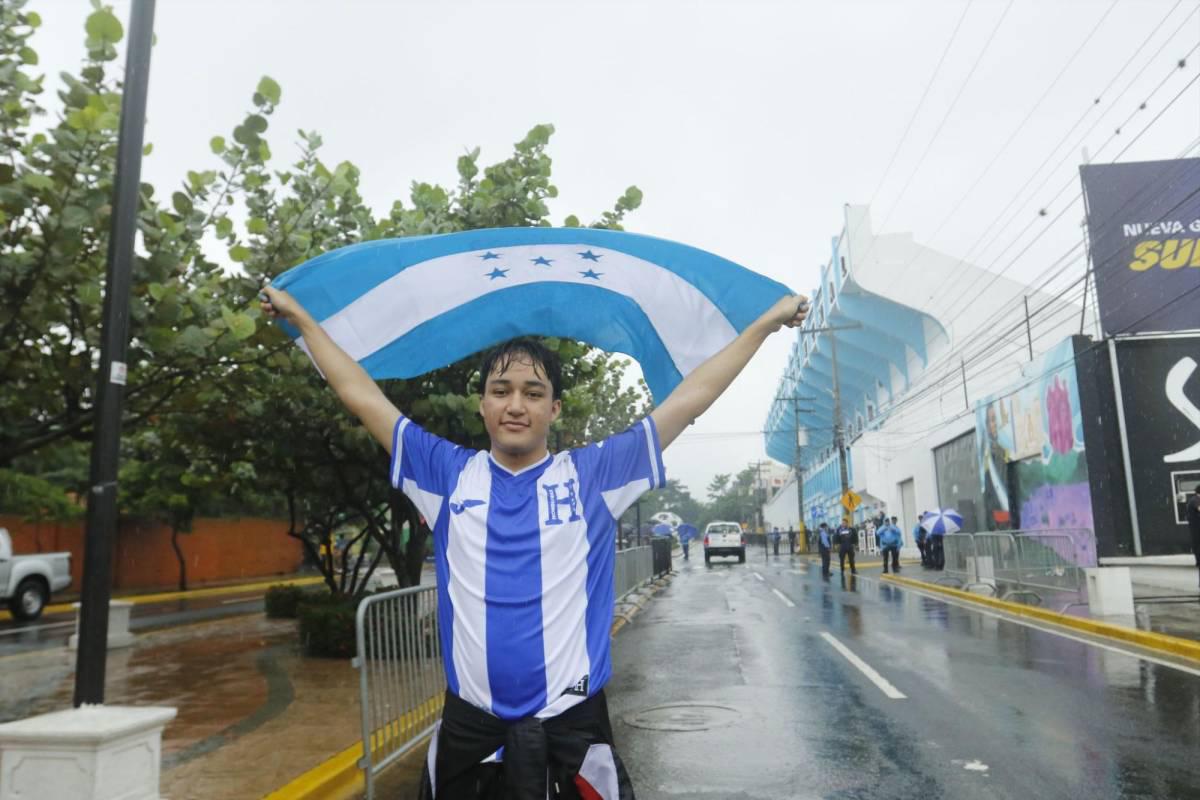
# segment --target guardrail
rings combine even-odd
[[[986,588],[997,597],[1027,596],[1040,605],[1046,601],[1045,595],[1057,595],[1059,600],[1074,596],[1061,610],[1086,602],[1086,567],[1096,565],[1091,532],[1084,529],[1049,530],[948,534],[944,537],[945,559],[944,577],[968,589]]]
[[[619,600],[654,577],[654,555],[652,546],[647,545],[617,551],[614,567],[614,599]]]
[[[356,619],[357,656],[352,663],[359,670],[363,755],[358,765],[364,772],[367,799],[373,800],[375,778],[380,771],[405,754],[433,730],[440,716],[445,683],[438,630],[436,586],[417,586],[367,597],[359,604]]]

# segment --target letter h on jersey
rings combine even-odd
[[[567,522],[574,522],[581,519],[578,513],[578,499],[575,487],[575,478],[565,481],[562,485],[565,489],[565,497],[559,495],[559,484],[546,484],[542,486],[546,496],[547,517],[544,523],[546,525],[560,525],[564,522],[559,515],[560,506],[568,506],[570,513]]]

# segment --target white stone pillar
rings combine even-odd
[[[160,800],[159,789],[162,730],[176,715],[175,708],[155,707],[85,706],[81,708],[55,712],[0,725],[0,800],[31,800],[35,798],[59,798],[75,800]]]
[[[1089,610],[1097,616],[1120,616],[1133,615],[1135,611],[1134,607],[1130,567],[1099,567],[1086,569]]]
[[[129,630],[129,625],[131,610],[133,606],[131,602],[119,600],[110,600],[107,639],[107,649],[111,650],[130,646],[134,643],[135,637]],[[68,649],[75,650],[78,644],[79,636],[80,603],[72,603],[76,611],[75,631],[68,640]]]

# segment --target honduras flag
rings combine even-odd
[[[608,351],[627,354],[638,361],[652,393],[660,402],[686,375],[726,345],[790,290],[785,286],[710,253],[678,243],[642,235],[601,229],[537,227],[475,230],[451,234],[370,241],[327,252],[278,276],[272,284],[293,294],[334,340],[376,379],[414,377],[456,361],[492,345],[524,334],[577,339]],[[303,346],[296,330],[284,323],[285,329]]]

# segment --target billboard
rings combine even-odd
[[[1091,260],[1102,329],[1106,335],[1200,329],[1200,158],[1163,161],[1086,165],[1080,168],[1086,207]]]
[[[1120,340],[1117,345],[1118,365],[1130,450],[1131,467],[1143,552],[1148,555],[1189,552],[1190,539],[1183,511],[1187,496],[1200,481],[1200,341],[1199,337],[1187,337]]]

